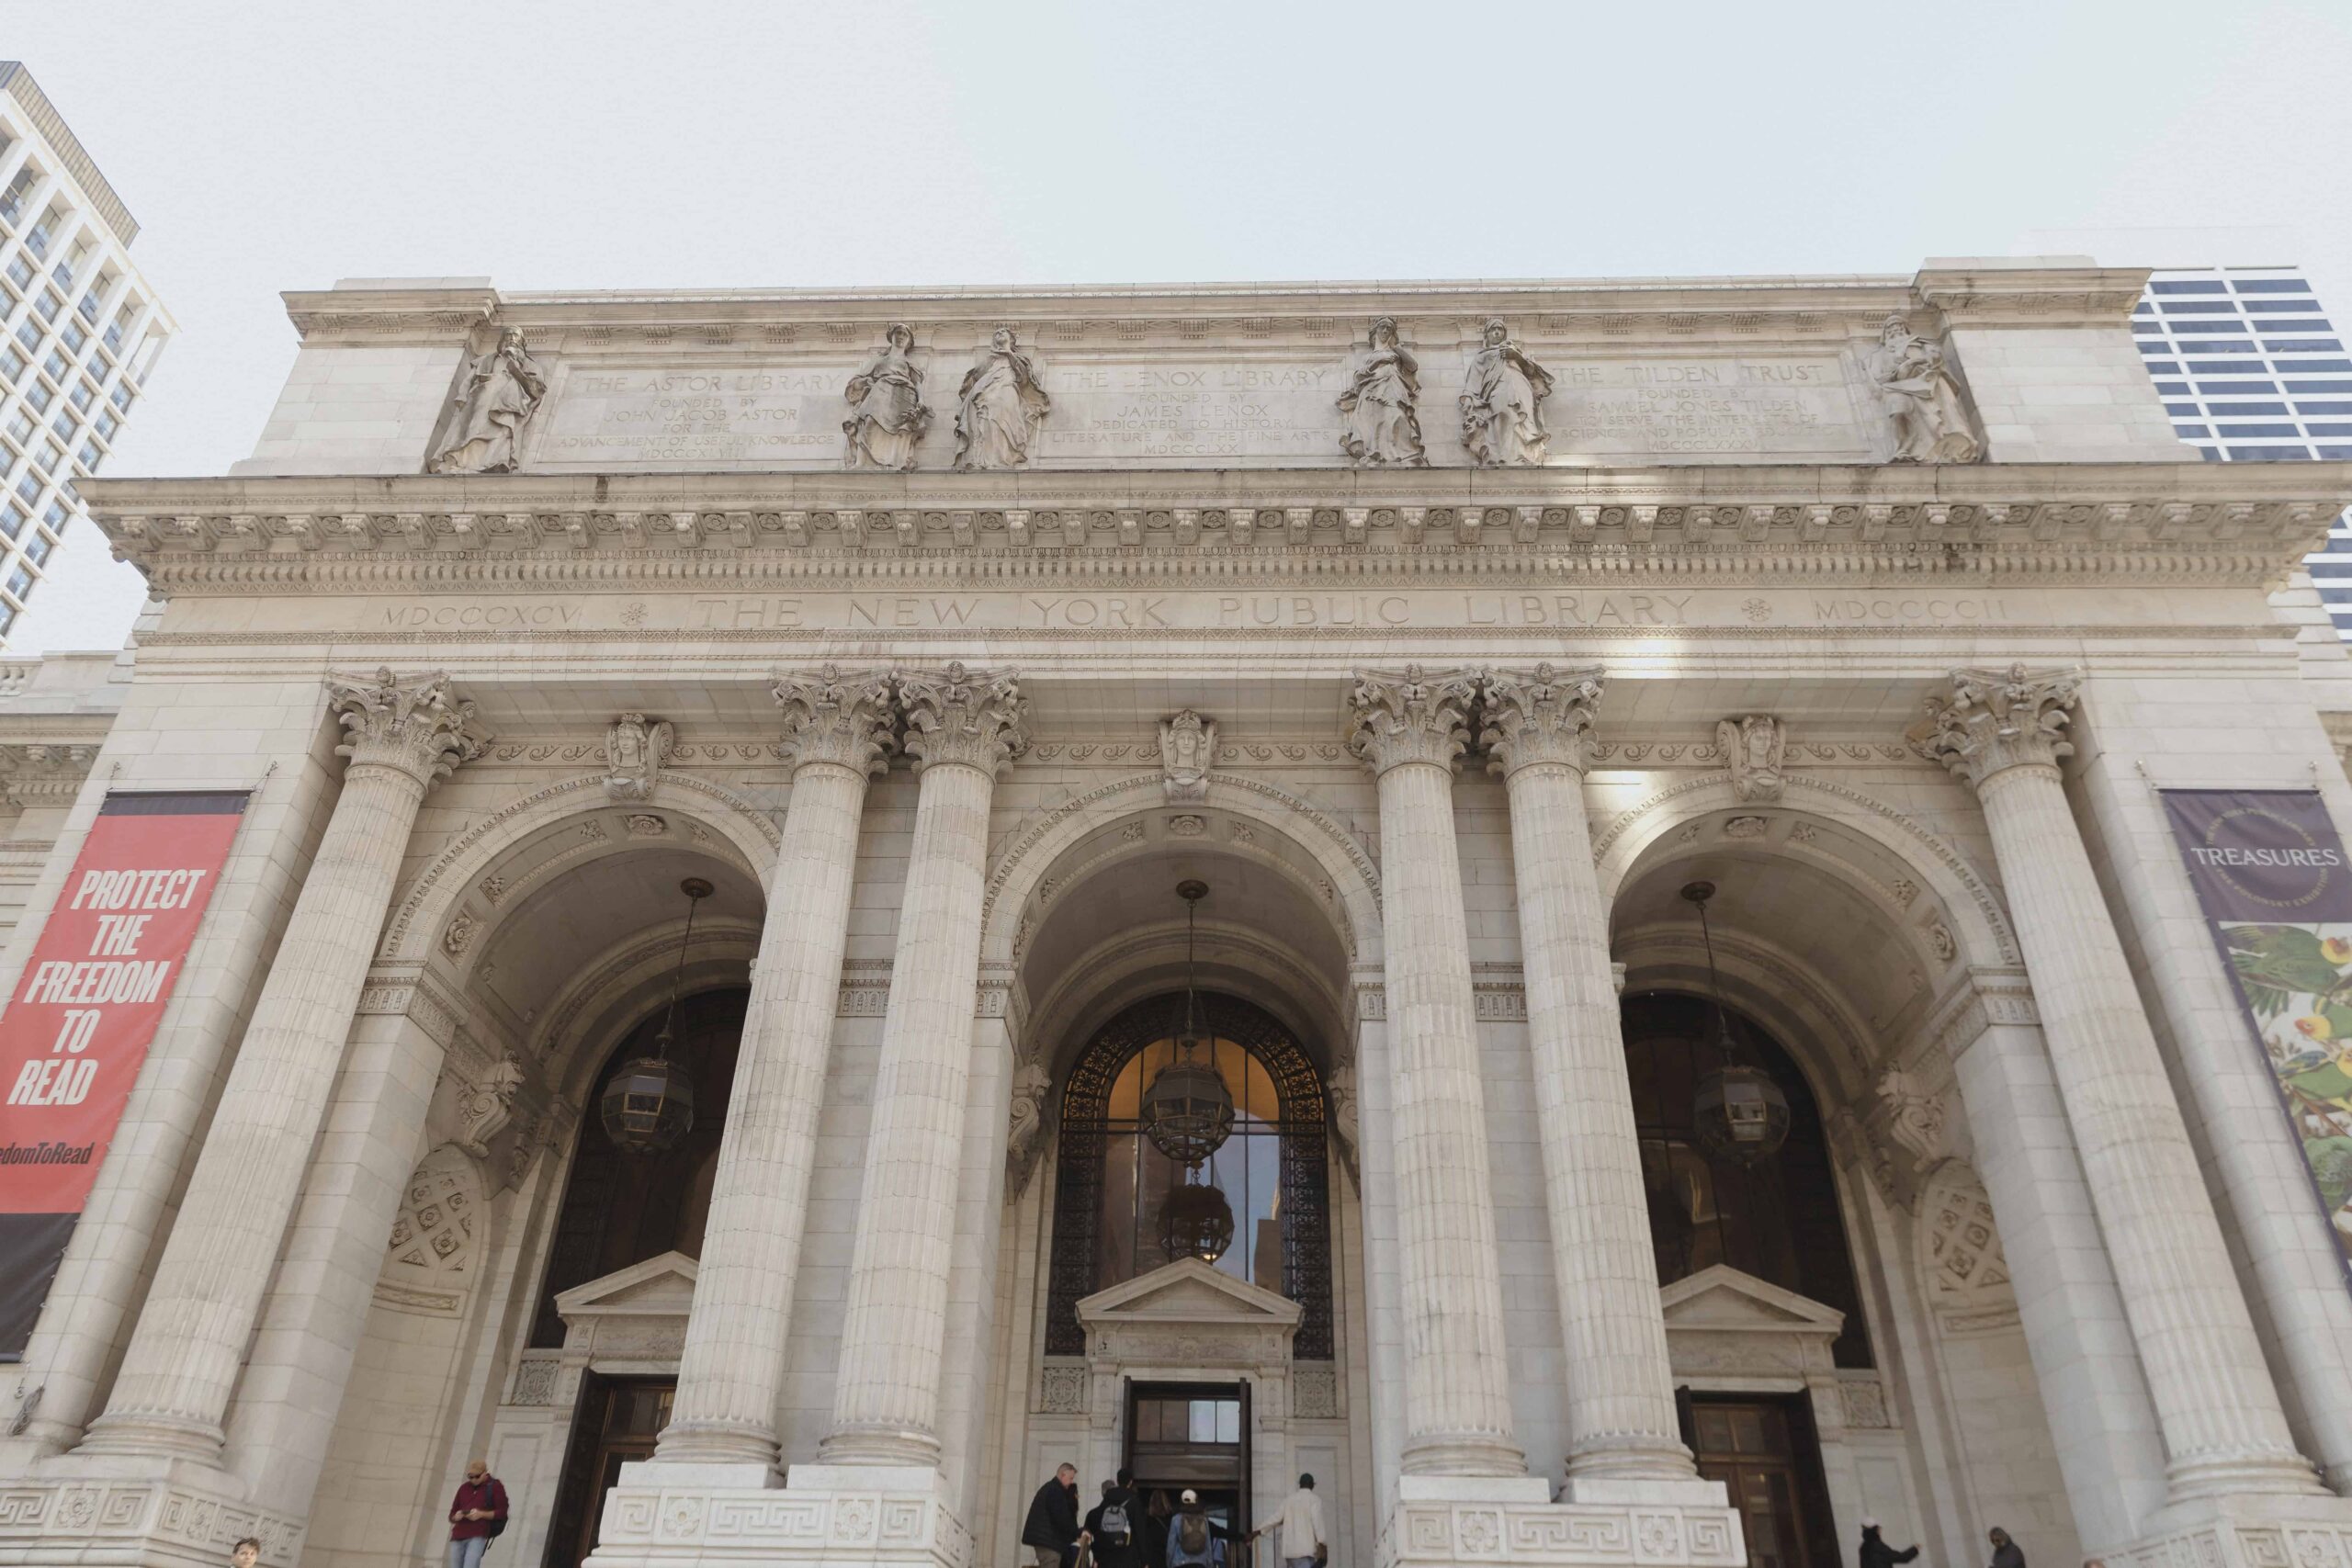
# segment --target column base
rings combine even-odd
[[[2089,1562],[2109,1568],[2169,1568],[2187,1562],[2206,1568],[2288,1568],[2296,1564],[2352,1562],[2352,1500],[2332,1495],[2240,1495],[2192,1499],[2157,1510],[2140,1540],[2090,1556]]]
[[[1747,1561],[1741,1528],[1720,1483],[1695,1480],[1589,1479],[1578,1483],[1577,1501],[1552,1502],[1549,1483],[1538,1477],[1442,1477],[1400,1476],[1397,1503],[1381,1529],[1375,1555],[1380,1568],[1456,1568],[1464,1562],[1550,1568],[1743,1568]]]
[[[680,1568],[697,1563],[798,1563],[834,1568],[972,1568],[973,1540],[956,1514],[936,1470],[894,1466],[793,1465],[782,1482],[773,1467],[752,1464],[671,1463],[657,1460],[627,1465],[605,1505],[599,1545],[582,1568]]]
[[[291,1568],[301,1554],[306,1520],[248,1503],[240,1479],[183,1459],[74,1452],[49,1458],[0,1478],[0,1564],[36,1568],[101,1562],[110,1568],[220,1568],[235,1541],[249,1535],[262,1542],[262,1562],[269,1568]]]

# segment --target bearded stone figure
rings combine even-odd
[[[1480,466],[1537,466],[1548,459],[1548,433],[1543,422],[1542,404],[1554,387],[1554,378],[1510,340],[1507,325],[1501,320],[1488,320],[1483,328],[1481,347],[1472,353],[1466,367],[1464,388],[1459,399],[1464,445]]]
[[[1418,362],[1399,343],[1396,320],[1383,316],[1370,326],[1366,346],[1350,358],[1350,387],[1337,400],[1342,417],[1341,446],[1357,467],[1391,466],[1426,467],[1427,460],[1417,413]]]
[[[1894,424],[1897,446],[1894,462],[1973,463],[1982,456],[1981,445],[1969,431],[1962,396],[1939,343],[1911,332],[1902,316],[1890,316],[1884,322],[1879,345],[1864,356],[1864,367],[1877,390],[1881,406]]]
[[[844,467],[907,472],[915,467],[917,449],[933,421],[933,411],[921,400],[921,372],[910,360],[914,341],[910,328],[902,323],[892,323],[886,331],[886,342],[851,378],[843,392],[852,412],[842,426],[846,437]]]
[[[961,382],[956,426],[958,449],[955,466],[961,471],[1018,468],[1028,464],[1035,435],[1052,405],[1040,383],[1035,358],[1020,349],[1012,328],[999,326]]]
[[[521,330],[507,328],[496,347],[474,360],[452,402],[457,412],[448,436],[426,466],[435,474],[511,473],[517,465],[521,433],[545,397],[548,383],[544,372],[527,352]]]

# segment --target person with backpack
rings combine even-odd
[[[490,1541],[502,1534],[508,1521],[509,1501],[502,1483],[489,1473],[485,1459],[470,1459],[448,1513],[451,1528],[447,1551],[447,1568],[479,1568]]]
[[[1196,1492],[1188,1488],[1182,1493],[1179,1508],[1170,1525],[1167,1561],[1170,1568],[1225,1568],[1227,1542],[1238,1538],[1226,1526],[1209,1517]]]
[[[1122,1467],[1114,1480],[1103,1482],[1102,1502],[1088,1514],[1083,1529],[1092,1539],[1093,1556],[1098,1568],[1144,1568],[1141,1535],[1145,1521],[1143,1499],[1132,1488],[1132,1472]]]

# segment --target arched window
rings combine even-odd
[[[560,1348],[565,1333],[553,1299],[563,1291],[673,1249],[698,1258],[749,991],[740,987],[705,991],[678,1000],[671,1055],[692,1075],[696,1095],[695,1125],[674,1147],[657,1155],[633,1156],[620,1152],[602,1127],[598,1109],[604,1085],[624,1060],[649,1054],[662,1021],[662,1010],[653,1011],[612,1052],[593,1080],[553,1240],[531,1341],[533,1348]]]
[[[1846,1313],[1844,1328],[1833,1348],[1838,1365],[1860,1368],[1872,1363],[1821,1118],[1804,1077],[1781,1045],[1751,1020],[1728,1009],[1725,1017],[1745,1061],[1766,1069],[1789,1099],[1792,1121],[1788,1139],[1778,1154],[1749,1168],[1711,1156],[1694,1136],[1693,1103],[1700,1079],[1723,1064],[1712,1002],[1685,994],[1654,993],[1627,997],[1621,1014],[1660,1284],[1674,1282],[1720,1262]]]
[[[1303,1313],[1293,1348],[1296,1359],[1332,1358],[1324,1096],[1319,1077],[1289,1032],[1264,1010],[1235,998],[1203,992],[1196,999],[1207,1044],[1202,1052],[1222,1078],[1237,1107],[1233,1134],[1203,1168],[1202,1177],[1223,1191],[1235,1215],[1234,1239],[1215,1266],[1297,1303]],[[1098,1032],[1074,1067],[1062,1101],[1046,1344],[1049,1355],[1083,1355],[1084,1337],[1074,1310],[1080,1299],[1167,1264],[1159,1238],[1159,1207],[1186,1171],[1150,1141],[1140,1119],[1142,1096],[1155,1076],[1175,1057],[1175,1037],[1184,1020],[1184,997],[1177,992],[1129,1007]]]

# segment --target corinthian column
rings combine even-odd
[[[1396,1205],[1406,1355],[1406,1427],[1400,1466],[1407,1475],[1520,1476],[1526,1467],[1514,1438],[1471,968],[1451,795],[1454,766],[1466,743],[1476,681],[1462,671],[1427,677],[1417,666],[1399,673],[1362,672],[1352,692],[1350,749],[1377,775],[1388,1031],[1392,1041]]]
[[[1570,1483],[1620,1478],[1691,1480],[1694,1465],[1679,1437],[1604,908],[1595,874],[1582,787],[1591,726],[1601,691],[1598,670],[1557,672],[1547,663],[1528,673],[1498,671],[1486,682],[1483,741],[1508,790],[1527,1002],[1555,1280],[1566,1357]]]
[[[661,1436],[657,1461],[748,1461],[770,1467],[779,1456],[775,1428],[828,1052],[836,1008],[862,812],[868,779],[887,767],[892,713],[889,676],[880,671],[843,676],[828,665],[817,679],[779,678],[773,692],[784,710],[792,785],[779,851],[766,890],[766,911],[681,1365],[673,1419]]]
[[[820,1465],[936,1467],[941,1460],[942,1371],[976,996],[989,801],[998,773],[1026,748],[1025,701],[1010,673],[988,677],[953,663],[944,671],[900,677],[897,685],[907,725],[906,746],[922,778],[884,1026],[849,1284],[831,1429],[820,1447]]]
[[[2073,749],[2063,734],[2078,691],[2071,671],[1962,670],[1928,704],[1928,719],[1912,733],[1920,750],[1969,783],[1979,796],[2050,1049],[2049,1055],[2164,1437],[2172,1500],[2223,1494],[2319,1492],[2312,1465],[2296,1451],[2158,1050],[2062,785],[2057,761]]]
[[[318,1134],[416,813],[428,789],[482,749],[470,704],[456,700],[442,674],[403,684],[386,669],[367,683],[329,682],[330,702],[346,733],[338,753],[349,759],[341,794],[313,859],[237,1055],[104,1415],[94,1424],[83,1451],[158,1453],[220,1462],[223,1415]]]

